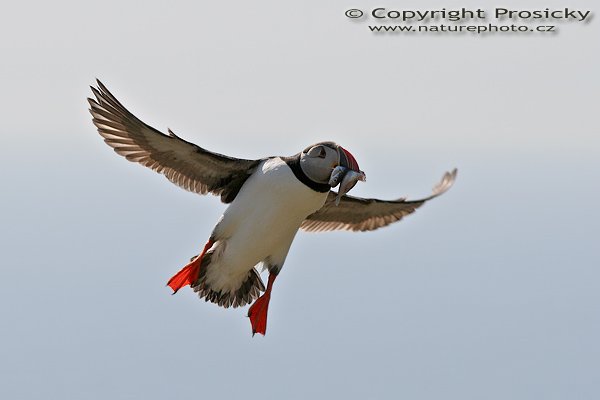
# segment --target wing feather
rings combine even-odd
[[[249,160],[230,157],[209,151],[182,139],[169,130],[168,136],[141,121],[126,109],[108,90],[101,82],[97,80],[98,88],[91,87],[95,99],[88,98],[93,122],[106,143],[129,161],[137,162],[162,174],[173,183],[189,191],[201,194],[210,193],[221,196],[221,200],[227,203],[232,201],[245,181],[255,170],[262,160]]]
[[[338,206],[334,205],[337,192],[331,191],[323,207],[309,216],[302,222],[301,229],[310,232],[321,232],[337,230],[360,231],[369,231],[377,229],[398,221],[412,213],[426,202],[446,192],[453,184],[457,175],[457,169],[445,173],[441,181],[435,186],[431,195],[423,199],[408,201],[403,198],[390,201],[375,199],[368,199],[350,196],[343,196]]]

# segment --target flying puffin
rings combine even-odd
[[[268,308],[273,284],[283,266],[291,244],[298,230],[317,232],[338,230],[371,231],[400,220],[429,200],[445,192],[453,185],[457,171],[447,172],[434,188],[432,195],[423,199],[408,201],[403,198],[391,201],[345,196],[357,180],[364,180],[364,175],[354,157],[350,152],[334,142],[323,142],[312,145],[290,157],[268,157],[255,160],[239,159],[208,151],[177,136],[169,129],[167,135],[147,125],[127,110],[98,79],[96,87],[90,87],[96,99],[88,98],[93,121],[104,141],[127,160],[137,162],[162,174],[173,183],[191,192],[218,195],[228,206],[214,228],[202,251],[170,279],[167,284],[175,293],[187,284],[202,298],[225,308],[244,306],[253,302],[248,311],[253,333],[266,334]],[[260,265],[269,272],[266,289],[257,270]],[[340,183],[340,193],[330,190]],[[354,177],[350,182],[346,182],[348,176]]]

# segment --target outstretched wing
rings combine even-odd
[[[164,175],[172,182],[189,191],[201,194],[210,193],[221,196],[221,200],[226,203],[232,202],[246,179],[251,175],[262,160],[250,160],[234,158],[211,152],[178,137],[171,131],[166,135],[141,121],[126,109],[108,90],[101,82],[97,80],[98,88],[91,87],[95,99],[88,98],[93,121],[104,141],[118,153],[130,161],[139,163]]]
[[[446,192],[453,185],[458,171],[455,169],[451,172],[446,172],[440,182],[434,188],[431,196],[418,200],[408,201],[403,198],[391,201],[387,201],[376,199],[367,199],[350,196],[343,196],[338,206],[334,205],[337,192],[331,191],[323,207],[309,216],[302,222],[301,229],[311,232],[320,232],[336,230],[369,231],[383,227],[400,220],[405,216],[410,214],[426,202]]]

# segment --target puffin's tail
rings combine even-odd
[[[206,279],[207,272],[211,267],[211,259],[214,253],[209,251],[202,257],[198,279],[190,285],[193,290],[198,293],[199,297],[205,299],[205,301],[214,303],[222,307],[227,308],[231,307],[236,308],[249,304],[259,297],[261,292],[265,291],[265,287],[261,279],[259,274],[255,268],[249,271],[246,278],[237,290],[224,292],[212,288]]]

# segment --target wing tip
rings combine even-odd
[[[110,93],[107,89],[105,85],[97,78],[96,79],[96,83],[99,89],[103,91],[103,92]]]
[[[456,167],[449,172],[445,172],[440,182],[435,185],[433,189],[433,196],[437,196],[442,194],[449,190],[455,183],[458,171]]]

